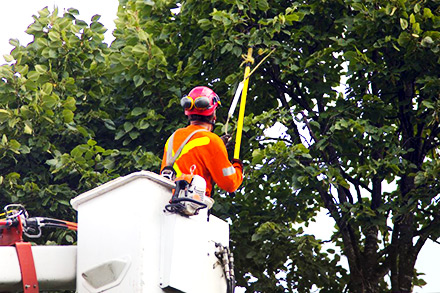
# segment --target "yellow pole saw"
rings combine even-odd
[[[244,120],[245,109],[249,80],[249,78],[255,71],[276,49],[272,49],[272,51],[264,57],[252,71],[250,69],[251,65],[255,62],[252,56],[253,50],[252,48],[248,48],[248,55],[243,55],[245,66],[244,80],[239,83],[229,110],[227,120],[225,126],[225,132],[227,135],[229,120],[232,116],[238,103],[239,98],[241,97],[239,116],[238,118],[237,127],[236,142],[234,152],[234,159],[239,159],[241,143]]]

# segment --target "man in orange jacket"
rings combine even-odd
[[[212,132],[216,118],[216,109],[220,103],[220,99],[214,91],[207,87],[199,86],[191,90],[188,95],[184,96],[181,100],[181,105],[185,109],[185,113],[188,117],[190,125],[185,128],[178,129],[166,142],[161,168],[161,172],[168,169],[174,171],[177,178],[183,174],[188,174],[199,175],[205,179],[207,184],[206,189],[206,195],[210,197],[214,182],[222,189],[228,192],[234,192],[241,184],[243,180],[243,166],[240,160],[234,159],[230,163],[225,145],[228,140],[224,140]]]

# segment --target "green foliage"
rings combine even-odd
[[[35,39],[26,48],[13,39],[14,50],[3,58],[9,63],[0,67],[0,171],[0,203],[21,202],[33,213],[73,219],[74,215],[68,203],[72,197],[111,179],[141,169],[157,171],[165,140],[177,128],[186,124],[179,105],[179,98],[195,85],[211,85],[220,96],[225,107],[219,110],[215,132],[220,134],[236,87],[243,77],[242,56],[252,46],[256,63],[273,49],[274,53],[251,75],[241,152],[245,163],[245,181],[235,198],[227,198],[222,192],[216,195],[215,214],[231,221],[231,243],[235,254],[238,285],[246,287],[249,292],[287,292],[319,290],[323,292],[382,292],[390,289],[384,278],[390,274],[392,291],[410,291],[412,287],[425,285],[413,268],[418,254],[427,239],[438,239],[439,153],[439,78],[440,19],[437,1],[331,1],[315,0],[304,2],[253,0],[174,1],[170,0],[143,1],[121,0],[116,21],[115,41],[109,46],[103,42],[104,28],[95,15],[90,23],[77,19],[78,11],[71,9],[61,17],[47,9],[41,10],[27,30]],[[325,209],[336,223],[334,234],[328,241],[339,248],[340,254],[324,245],[322,241],[304,231],[321,209]],[[57,232],[57,242],[74,242],[71,234]],[[274,135],[268,130],[275,125],[281,125],[285,132]],[[341,265],[341,255],[348,259],[349,273]]]
[[[38,211],[39,214],[74,219],[69,201],[74,195],[108,179],[113,170],[96,164],[112,156],[103,153],[100,159],[90,152],[86,154],[87,162],[81,162],[78,156],[70,157],[69,153],[80,145],[95,137],[97,110],[105,101],[100,97],[108,95],[110,89],[104,84],[102,74],[109,66],[104,56],[109,52],[107,46],[102,43],[104,30],[101,24],[94,21],[90,26],[75,18],[77,11],[71,9],[59,18],[56,10],[51,14],[46,7],[34,17],[34,23],[29,26],[26,32],[34,36],[34,41],[24,48],[16,40],[10,40],[15,48],[8,57],[14,60],[12,65],[1,66],[2,80],[0,84],[1,122],[0,127],[3,138],[0,148],[2,173],[4,177],[0,189],[2,194],[1,205],[11,202],[20,202],[26,205],[31,214]],[[103,174],[91,175],[96,172]]]
[[[133,140],[142,134],[139,130],[155,127],[162,116],[152,109],[137,108],[133,109],[121,102],[122,98],[114,93],[124,84],[116,85],[112,78],[117,79],[111,70],[115,67],[115,56],[107,44],[103,43],[105,29],[99,21],[99,15],[92,17],[90,24],[76,18],[79,12],[72,8],[59,18],[57,9],[52,13],[46,7],[34,17],[34,23],[29,26],[27,33],[34,36],[34,41],[24,48],[15,39],[10,42],[16,47],[5,59],[13,64],[1,66],[0,99],[0,127],[2,135],[0,150],[2,174],[0,188],[2,195],[0,206],[10,203],[23,203],[31,215],[48,216],[74,220],[75,214],[68,201],[73,197],[113,178],[137,170],[158,168],[159,158],[143,146],[127,147],[125,136]],[[57,241],[72,243],[72,237],[69,233],[57,232]],[[138,117],[138,121],[130,128],[126,118]]]

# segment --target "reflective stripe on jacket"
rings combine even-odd
[[[214,133],[206,131],[202,131],[194,134],[192,138],[187,143],[183,148],[180,155],[176,160],[173,167],[176,172],[176,177],[179,177],[182,173],[189,174],[191,166],[195,165],[194,175],[201,175],[206,181],[207,185],[206,194],[210,197],[212,188],[214,182],[222,189],[228,192],[233,192],[241,185],[243,178],[241,165],[238,163],[231,164],[223,141]],[[203,129],[203,127],[196,125],[189,125],[188,127],[177,130],[174,135],[172,156],[188,136],[197,129]],[[170,139],[168,139],[164,149],[164,154],[161,167],[161,171],[166,165],[166,156]]]

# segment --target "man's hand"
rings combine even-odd
[[[230,134],[226,134],[220,137],[225,145],[226,147],[226,145],[229,141],[231,139],[231,135]]]
[[[232,136],[228,134],[226,134],[220,137],[225,145],[226,148],[228,152],[233,151],[235,147],[235,141],[232,140]]]
[[[241,160],[239,159],[232,159],[231,162],[232,164],[237,163],[240,165],[242,170],[243,170],[243,164]]]

